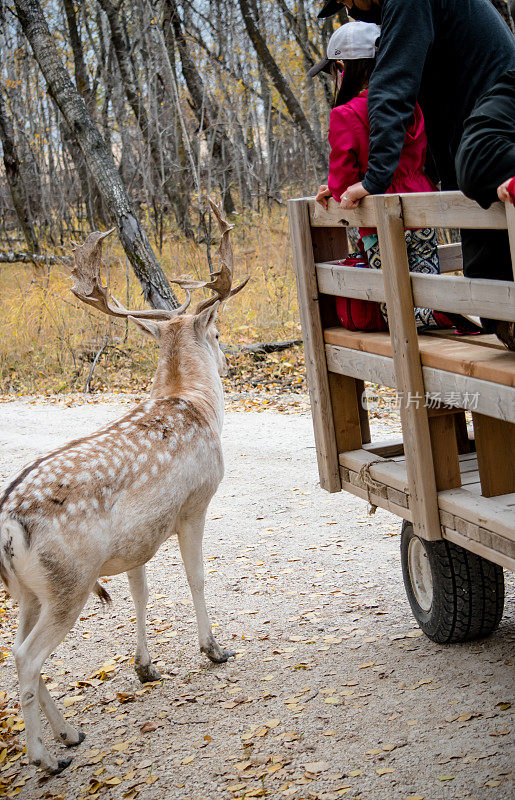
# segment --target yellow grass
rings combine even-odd
[[[38,392],[51,393],[81,390],[87,378],[93,358],[103,344],[108,343],[95,369],[93,389],[143,390],[149,384],[155,365],[156,348],[128,323],[108,318],[81,305],[70,292],[70,281],[64,267],[53,267],[36,277],[31,265],[3,265],[0,269],[0,393],[20,394]],[[249,285],[227,305],[221,316],[220,325],[222,341],[232,344],[300,337],[300,329],[285,210],[275,210],[272,214],[237,220],[233,238],[237,279],[246,274],[253,276]],[[208,271],[204,245],[198,246],[171,233],[165,240],[160,261],[167,276],[192,275],[208,277]],[[104,244],[110,289],[122,302],[134,307],[143,307],[139,284],[129,268],[128,287],[125,256],[118,240],[113,237]]]

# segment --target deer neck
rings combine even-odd
[[[221,433],[224,414],[224,403],[222,383],[213,357],[202,348],[189,348],[176,356],[172,365],[164,359],[159,360],[150,395],[153,398],[179,397],[194,403],[217,431]]]

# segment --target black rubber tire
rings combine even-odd
[[[401,557],[403,576],[407,596],[413,613],[422,631],[433,641],[442,644],[447,644],[474,640],[490,635],[497,627],[502,617],[504,605],[504,575],[501,567],[455,544],[444,540],[432,542],[421,540],[429,561],[433,586],[433,597],[430,609],[426,612],[418,603],[413,590],[408,565],[408,551],[410,540],[415,536],[411,522],[404,521],[401,536]]]

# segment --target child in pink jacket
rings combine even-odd
[[[367,103],[368,81],[375,64],[376,42],[381,32],[377,25],[361,22],[350,22],[341,26],[333,35],[328,44],[327,59],[316,66],[321,69],[332,70],[337,83],[337,93],[329,124],[329,142],[331,146],[328,183],[320,187],[316,198],[325,208],[330,195],[339,203],[346,188],[360,181],[367,171],[369,148],[369,125]],[[407,132],[399,163],[388,193],[436,191],[435,187],[424,171],[427,143],[422,112],[417,103]],[[429,273],[440,273],[436,234],[433,228],[405,230],[410,271]],[[375,228],[360,228],[360,246],[364,251],[370,267],[381,270],[381,264],[377,234]],[[430,309],[415,308],[417,328],[449,327],[453,324],[446,315]],[[381,312],[387,323],[386,304],[382,303]]]

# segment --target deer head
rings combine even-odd
[[[219,346],[215,325],[218,309],[221,303],[238,293],[247,284],[249,277],[245,278],[237,287],[232,288],[234,261],[230,232],[234,226],[228,223],[215,203],[209,197],[209,202],[218,222],[222,234],[218,252],[221,267],[206,281],[187,279],[172,279],[171,282],[183,288],[186,294],[186,300],[180,307],[172,310],[149,309],[141,310],[129,310],[108,293],[107,287],[101,283],[102,243],[115,229],[104,232],[91,232],[83,244],[74,248],[74,263],[70,273],[74,281],[72,292],[77,298],[108,315],[132,320],[144,331],[160,342],[160,361],[172,362],[172,353],[191,339],[202,345],[207,345],[215,359],[219,373],[224,374],[226,367],[225,358]],[[210,289],[214,294],[198,304],[194,314],[185,314],[191,302],[191,290],[204,287]]]

